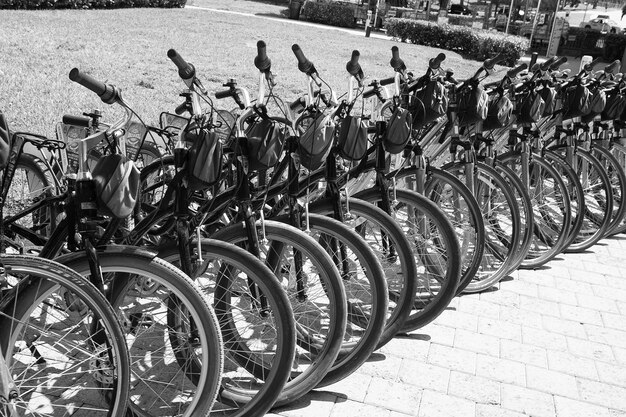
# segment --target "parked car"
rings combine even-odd
[[[458,4],[452,4],[449,9],[448,12],[450,14],[454,14],[471,15],[473,11],[466,6]]]
[[[607,15],[598,15],[597,17],[588,21],[584,21],[580,23],[580,27],[583,28],[599,31],[603,33],[622,33],[622,28],[618,24],[618,23],[610,19],[609,19]]]

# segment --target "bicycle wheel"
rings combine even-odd
[[[124,333],[114,311],[105,298],[92,284],[70,269],[55,262],[30,256],[2,255],[0,259],[3,269],[0,318],[0,354],[4,352],[4,358],[18,394],[13,405],[18,415],[64,416],[125,416],[129,390],[130,368]]]
[[[375,253],[383,267],[387,284],[389,301],[385,329],[379,340],[377,350],[385,345],[401,330],[413,307],[413,299],[417,286],[417,270],[410,243],[403,231],[393,218],[376,206],[362,200],[350,197],[348,204],[344,199],[343,204],[348,210],[344,217],[343,224],[356,231],[362,239],[366,241]],[[309,211],[326,215],[334,215],[333,202],[329,199],[320,199],[310,204]]]
[[[39,164],[35,156],[23,152],[18,159],[15,172],[10,185],[3,210],[4,218],[16,226],[38,234],[44,237],[49,237],[56,224],[56,211],[53,205],[45,205],[18,219],[11,221],[11,217],[31,208],[36,203],[53,194],[53,186],[50,179]],[[26,252],[32,250],[36,251],[35,245],[21,234],[13,240],[5,239],[9,245]]]
[[[612,194],[613,208],[610,221],[606,235],[611,235],[621,223],[626,213],[626,203],[623,198],[626,194],[626,175],[618,160],[611,153],[608,149],[595,145],[592,149],[592,155],[596,157],[607,174],[609,178],[612,190]]]
[[[336,268],[339,272],[346,292],[348,317],[346,329],[339,356],[324,378],[317,386],[320,387],[329,385],[343,379],[355,371],[367,360],[377,347],[385,326],[388,302],[388,290],[382,266],[373,251],[357,233],[338,221],[329,217],[311,213],[305,221],[310,234],[326,251],[331,257]],[[288,216],[282,216],[274,220],[289,223]]]
[[[304,232],[286,224],[269,220],[257,224],[261,257],[278,278],[286,292],[295,317],[297,337],[297,346],[295,358],[291,366],[291,376],[274,405],[279,406],[289,404],[304,395],[317,386],[334,364],[340,352],[347,322],[347,302],[345,290],[332,259],[319,244]],[[241,223],[230,225],[214,233],[211,237],[232,243],[245,247],[248,237],[247,232]]]
[[[571,204],[571,220],[569,228],[568,237],[563,244],[566,252],[568,248],[578,236],[583,224],[585,216],[585,202],[584,191],[576,173],[572,168],[559,154],[549,150],[544,150],[543,156],[555,169],[559,173],[565,184]]]
[[[219,389],[223,364],[223,345],[216,316],[199,290],[187,276],[170,264],[158,258],[153,254],[135,247],[111,246],[98,253],[98,261],[108,286],[109,299],[121,318],[131,359],[131,388],[129,406],[134,414],[140,416],[205,416],[213,404]],[[90,276],[89,263],[84,253],[73,253],[55,259],[85,276]]]
[[[450,222],[442,211],[431,201],[417,193],[407,190],[396,190],[391,202],[390,214],[398,223],[412,243],[412,249],[418,269],[416,277],[418,282],[413,305],[413,310],[403,326],[403,331],[412,331],[422,327],[436,318],[447,306],[456,293],[461,271],[460,261],[460,247],[454,230]],[[354,196],[374,204],[382,203],[381,190],[378,187],[362,191]]]
[[[472,281],[479,268],[485,247],[485,227],[478,203],[467,187],[457,178],[448,172],[432,167],[428,167],[424,195],[436,204],[446,215],[451,222],[454,228],[460,243],[462,264],[462,271],[457,293],[462,292]],[[396,181],[396,187],[417,191],[417,168],[404,168],[399,171],[390,173],[387,177]]]
[[[579,147],[575,152],[573,170],[577,173],[578,179],[582,186],[585,200],[584,209],[585,207],[583,224],[579,232],[567,248],[565,252],[581,252],[592,246],[605,236],[611,220],[613,205],[612,191],[609,178],[598,160],[588,151]],[[566,159],[566,147],[557,146],[549,148]]]
[[[460,179],[464,183],[469,184],[473,183],[475,196],[477,200],[484,220],[485,232],[485,248],[480,266],[471,283],[468,291],[479,292],[491,287],[508,275],[515,260],[515,254],[519,247],[521,225],[520,214],[515,197],[506,180],[493,167],[476,161],[472,179],[466,177],[466,168],[464,163],[454,163],[446,165],[442,168]]]
[[[571,215],[570,202],[565,184],[556,170],[546,161],[537,155],[533,154],[529,162],[529,180],[528,189],[533,205],[534,228],[533,242],[525,260],[520,267],[529,269],[540,267],[552,259],[562,251],[564,243],[567,239],[571,222]],[[521,156],[520,152],[509,152],[497,158],[522,178]]]
[[[286,295],[276,277],[264,263],[245,250],[229,243],[211,239],[192,242],[192,264],[194,268],[193,279],[214,306],[221,328],[225,352],[225,363],[221,389],[214,410],[215,414],[233,416],[263,416],[272,407],[290,376],[296,347],[295,321]],[[160,249],[159,254],[164,260],[179,264],[179,250],[174,244]]]
[[[622,171],[626,171],[626,147],[619,143],[611,142],[609,146],[609,149],[611,153],[616,159]],[[620,222],[615,228],[612,232],[613,235],[626,232],[626,216],[624,216]]]

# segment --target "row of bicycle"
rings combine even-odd
[[[356,50],[346,67],[351,79],[344,99],[339,100],[298,46],[292,46],[300,70],[309,76],[305,95],[288,104],[277,95],[265,44],[260,40],[254,62],[260,74],[256,100],[232,79],[214,97],[234,100],[238,107],[232,111],[217,110],[192,66],[173,50],[168,52],[187,88],[175,114],[163,113],[158,127],[145,126],[116,89],[74,69],[69,77],[98,94],[105,103],[123,106],[125,117],[109,125],[102,122],[100,112],[64,117],[56,140],[19,132],[13,133],[2,185],[4,211],[2,244],[7,252],[34,253],[69,267],[87,279],[77,277],[57,264],[30,257],[5,256],[0,307],[3,333],[0,342],[6,365],[0,367],[3,404],[44,414],[124,414],[127,406],[139,415],[207,415],[259,415],[349,375],[397,333],[415,330],[434,320],[460,292],[487,289],[520,266],[533,268],[545,263],[564,250],[583,250],[608,234],[621,231],[625,211],[620,199],[625,185],[619,125],[624,107],[621,78],[611,75],[612,67],[593,75],[591,65],[567,80],[556,70],[563,60],[550,60],[524,73],[523,65],[510,71],[501,81],[485,88],[481,76],[491,73],[499,58],[487,60],[473,77],[461,83],[439,68],[446,56],[432,58],[425,76],[413,78],[400,58],[397,47],[392,48],[393,77],[366,85]],[[607,102],[621,96],[613,116],[590,101],[601,90]],[[113,305],[115,317],[94,311],[98,296]]]

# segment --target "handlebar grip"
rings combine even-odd
[[[300,71],[309,75],[315,71],[314,65],[305,57],[299,45],[296,44],[292,45],[292,49],[298,61],[298,68]]]
[[[558,59],[550,66],[549,70],[553,71],[558,69],[560,66],[568,61],[568,58],[565,56],[563,56]]]
[[[118,90],[112,85],[106,84],[97,80],[91,76],[80,72],[77,68],[74,68],[70,71],[69,76],[70,80],[75,82],[90,90],[98,95],[105,104],[112,104],[115,102],[120,100],[120,96]]]
[[[180,115],[184,114],[187,110],[187,107],[186,102],[184,102],[177,106],[174,111],[175,111],[175,114]]]
[[[528,65],[525,63],[523,63],[518,66],[512,69],[507,72],[507,76],[510,78],[514,78],[515,77],[521,72],[528,68]]]
[[[91,127],[92,120],[90,117],[70,115],[64,115],[62,118],[62,122],[67,125],[77,126],[82,127]]]
[[[293,102],[289,104],[289,108],[294,111],[301,107],[304,107],[305,103],[303,98],[298,98]]]
[[[351,58],[346,65],[346,69],[350,75],[355,76],[353,77],[361,76],[361,78],[363,73],[359,62],[360,52],[357,50],[353,50]]]
[[[559,58],[555,56],[553,57],[552,57],[540,64],[540,68],[542,71],[546,71],[550,69],[551,65],[553,65],[556,61]]]
[[[186,62],[174,49],[170,49],[167,53],[168,56],[176,66],[178,69],[178,73],[181,79],[186,80],[193,78],[195,75],[195,69],[193,65]]]
[[[504,60],[505,58],[502,54],[498,53],[495,57],[490,58],[484,61],[483,66],[485,69],[490,70],[498,63]]]
[[[363,92],[363,98],[367,99],[375,95],[376,93],[376,88],[369,88]]]
[[[380,85],[383,86],[391,84],[395,82],[395,77],[388,77],[390,78],[383,79],[379,81]]]
[[[395,71],[402,71],[406,69],[406,67],[403,61],[399,56],[399,50],[397,46],[393,46],[391,49],[392,53],[392,59],[390,60],[390,64]]]
[[[255,65],[260,72],[265,72],[270,71],[271,67],[271,60],[267,57],[266,50],[266,45],[264,41],[260,40],[257,43],[257,55],[254,60]]]
[[[218,99],[222,99],[227,98],[232,96],[232,93],[230,89],[227,90],[219,91],[215,93],[215,97]]]
[[[585,65],[584,68],[585,71],[591,71],[600,60],[600,56],[593,60],[593,61],[588,64]]]
[[[613,73],[614,70],[621,64],[620,60],[616,60],[612,62],[612,63],[605,67],[604,72],[607,73]]]
[[[87,74],[81,73],[77,68],[73,68],[69,74],[69,79],[81,85],[90,90],[99,96],[101,96],[106,93],[107,88],[106,84],[102,82],[97,80],[91,76]]]
[[[446,55],[444,53],[440,53],[437,57],[430,59],[429,63],[429,67],[434,70],[439,69],[442,62],[446,59]]]

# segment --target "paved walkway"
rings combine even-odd
[[[405,337],[395,338],[357,372],[341,382],[310,394],[292,406],[275,411],[274,416],[349,417],[453,416],[458,417],[520,417],[526,415],[542,417],[626,417],[626,267],[626,236],[604,240],[585,253],[561,255],[541,270],[518,272],[491,292],[456,298],[447,310],[433,323]]]

